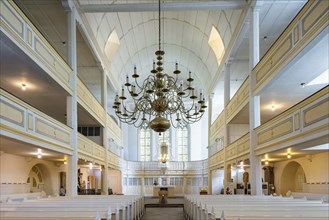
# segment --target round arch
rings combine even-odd
[[[287,164],[284,168],[280,179],[281,181],[281,194],[286,195],[287,191],[294,192],[302,192],[303,188],[302,189],[303,183],[307,182],[306,181],[306,176],[303,167],[298,162],[294,161],[292,161]]]
[[[27,181],[30,182],[31,186],[31,190],[29,191],[35,192],[39,192],[43,191],[47,193],[45,194],[52,194],[53,190],[51,178],[51,174],[47,166],[41,163],[36,163],[29,169],[28,178],[27,176]]]

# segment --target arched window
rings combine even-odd
[[[150,129],[146,129],[143,128],[139,129],[139,160],[142,161],[151,161],[151,131]]]
[[[120,42],[117,34],[115,30],[113,30],[109,36],[104,49],[105,54],[109,61],[111,62],[113,57],[117,51],[120,45]]]
[[[209,38],[208,43],[212,49],[215,54],[218,63],[218,67],[220,65],[225,52],[224,44],[223,43],[222,39],[216,28],[213,25]]]
[[[189,146],[190,146],[189,140],[190,138],[190,134],[189,127],[185,127],[183,128],[179,128],[178,127],[176,136],[177,140],[177,160],[180,161],[189,161],[190,155],[190,150]]]

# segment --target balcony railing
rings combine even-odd
[[[37,143],[46,148],[65,153],[72,153],[71,142],[72,129],[31,106],[1,89],[0,90],[0,114],[1,134],[5,136],[14,137],[18,139],[25,139],[25,141],[33,144]]]

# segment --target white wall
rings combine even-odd
[[[191,131],[191,138],[190,142],[191,146],[191,161],[198,160],[202,160],[208,158],[207,144],[208,146],[208,116],[205,111],[205,113],[201,120],[198,122],[190,125]],[[121,129],[122,127],[122,136],[124,151],[124,159],[132,161],[138,161],[138,129],[132,125],[122,124]],[[152,131],[151,139],[152,149],[152,156],[153,160],[158,160],[158,149],[159,143],[157,142],[158,138],[158,133]],[[177,157],[175,155],[177,154],[176,145],[177,145],[176,140],[176,133],[175,128],[171,127],[171,143],[170,147],[172,151],[173,156],[172,160],[176,160]]]
[[[121,171],[117,170],[109,169],[108,172],[108,185],[112,190],[114,194],[118,193],[122,193],[122,184]]]
[[[208,144],[208,114],[205,113],[202,119],[198,122],[190,125],[191,131],[191,161],[200,160],[206,159],[208,156],[208,152],[207,148]]]
[[[33,157],[23,157],[5,153],[0,154],[0,177],[1,183],[21,184],[26,182],[31,169],[34,165],[38,165],[43,175],[43,181],[45,184],[43,190],[48,194],[52,194],[59,193],[60,185],[60,172],[66,172],[66,165],[59,163],[50,162],[42,159],[38,159]],[[11,194],[20,193],[18,187],[17,190],[13,188]],[[0,190],[6,191],[2,186]],[[8,194],[8,192],[1,192],[2,195],[4,193]]]
[[[220,194],[221,190],[222,188],[223,190],[224,171],[223,169],[216,169],[218,170],[213,170],[212,173],[212,192],[210,193],[215,194]]]

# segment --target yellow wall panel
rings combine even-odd
[[[329,117],[329,108],[328,110],[329,103],[329,99],[325,99],[325,100],[305,110],[304,111],[304,126],[307,126],[323,119]]]
[[[274,127],[273,128],[273,134],[272,132],[273,138],[276,138],[282,136],[291,132],[292,132],[293,129],[292,118],[288,118],[290,119],[284,121],[281,123],[280,123]]]
[[[19,35],[22,37],[23,37],[23,23],[8,7],[3,1],[0,1],[0,6],[2,17],[2,19],[6,20],[7,22],[17,33]]]
[[[302,24],[303,34],[312,28],[312,27],[324,13],[328,12],[328,2],[325,0],[321,0],[323,1],[317,1],[317,2],[313,9],[311,9],[307,15],[306,14],[303,20],[302,19]]]
[[[18,125],[23,126],[24,126],[24,111],[20,109],[15,106],[8,103],[2,100],[0,102],[0,109],[1,115],[0,113],[1,118],[2,118]]]

